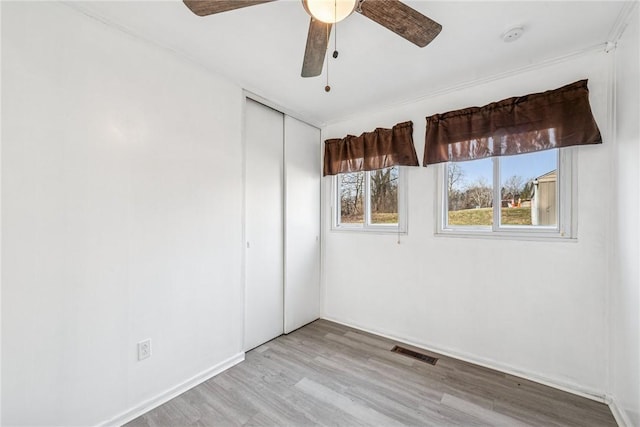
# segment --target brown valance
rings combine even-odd
[[[463,161],[488,157],[518,154],[576,145],[597,144],[602,143],[602,138],[591,111],[588,95],[587,80],[581,80],[554,90],[506,99],[480,107],[473,107],[431,116],[426,118],[427,124],[424,159],[423,165],[452,161]]]
[[[341,139],[329,139],[325,141],[324,170],[324,176],[342,173],[375,170],[398,165],[419,166],[412,137],[413,129],[412,121],[402,123],[397,124],[391,129],[379,128],[372,132],[366,132],[357,137],[349,135]]]

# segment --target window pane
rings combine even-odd
[[[341,174],[339,193],[340,201],[340,223],[345,224],[364,224],[364,206],[363,202],[364,188],[364,182],[365,172],[358,172],[352,173]]]
[[[557,188],[558,150],[550,150],[500,158],[501,196],[501,225],[550,226],[556,226],[558,213],[556,196]]]
[[[398,167],[392,167],[370,172],[371,210],[371,224],[398,224],[398,177],[399,171]]]
[[[465,162],[448,163],[447,168],[448,226],[491,226],[493,214],[492,210],[493,194],[493,167],[491,158],[483,159]]]

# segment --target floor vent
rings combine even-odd
[[[394,346],[391,350],[393,352],[399,353],[407,356],[415,358],[432,365],[435,365],[438,359],[403,347],[398,346]]]

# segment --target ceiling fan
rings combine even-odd
[[[355,11],[383,26],[418,46],[423,47],[430,43],[441,31],[441,25],[398,0],[302,0],[304,8],[311,17],[307,39],[302,69],[301,77],[313,77],[321,74],[332,25],[344,19]],[[196,15],[205,16],[269,2],[276,0],[183,0],[186,6]]]

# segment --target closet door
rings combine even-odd
[[[285,120],[285,328],[286,334],[314,320],[319,317],[320,283],[320,182],[321,177],[320,164],[320,133],[319,129],[286,115]]]
[[[283,189],[283,160],[284,118],[283,114],[247,98],[245,114],[245,234],[246,238],[245,277],[245,332],[244,349],[249,350],[282,334],[284,321],[284,281],[283,272],[284,268]]]

